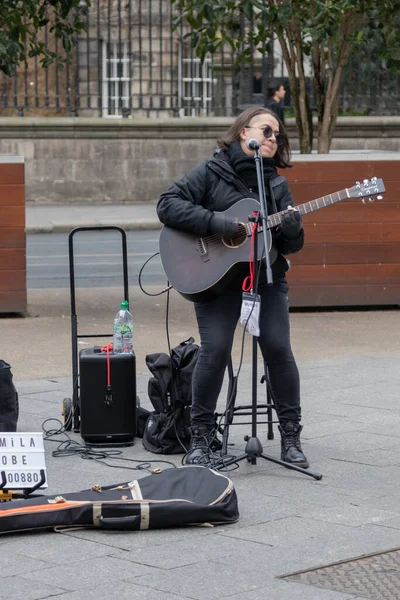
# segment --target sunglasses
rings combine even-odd
[[[282,145],[284,141],[284,134],[282,133],[274,133],[273,129],[268,125],[264,127],[259,127],[249,126],[246,128],[254,128],[261,129],[263,133],[263,135],[266,139],[270,139],[274,134],[275,138],[275,139],[278,146]]]

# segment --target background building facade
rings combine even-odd
[[[231,116],[250,104],[264,104],[269,83],[272,77],[281,79],[288,91],[287,74],[278,43],[274,44],[273,53],[264,57],[255,52],[253,62],[236,67],[231,49],[226,45],[213,56],[208,56],[202,65],[191,46],[182,27],[174,29],[174,19],[179,9],[168,0],[93,0],[87,18],[87,30],[79,39],[63,71],[58,70],[53,66],[44,70],[37,59],[30,59],[13,78],[2,77],[1,88],[0,116],[92,116],[110,118],[139,117]],[[341,114],[386,114],[395,115],[399,113],[399,77],[391,74],[385,68],[377,52],[380,39],[360,47],[359,54],[351,56],[343,78],[340,99]],[[51,49],[58,49],[57,43],[45,29],[42,38]],[[290,108],[290,93],[285,98],[285,105]],[[312,98],[312,81],[309,77],[309,87]]]

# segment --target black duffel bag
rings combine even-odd
[[[158,474],[152,474],[131,482],[101,488],[96,486],[90,490],[53,496],[46,496],[0,503],[0,534],[21,531],[78,527],[95,527],[105,530],[118,530],[131,531],[210,524],[215,525],[234,523],[239,519],[237,496],[232,481],[225,475],[200,466],[186,466],[178,468],[168,468]]]
[[[0,359],[0,431],[7,432],[13,432],[17,430],[17,424],[19,413],[18,395],[15,387],[13,383],[13,378],[10,365],[4,361]]]

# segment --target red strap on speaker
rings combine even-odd
[[[111,383],[110,370],[110,353],[113,349],[113,342],[109,342],[109,343],[101,348],[101,352],[106,352],[107,354],[107,384],[109,387]]]

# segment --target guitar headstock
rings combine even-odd
[[[356,185],[348,189],[349,197],[354,198],[361,198],[363,203],[365,203],[365,198],[368,198],[370,202],[374,202],[374,195],[376,195],[377,200],[381,200],[382,198],[381,194],[386,191],[384,185],[383,180],[372,176],[371,180],[366,179],[361,182],[356,182]]]

